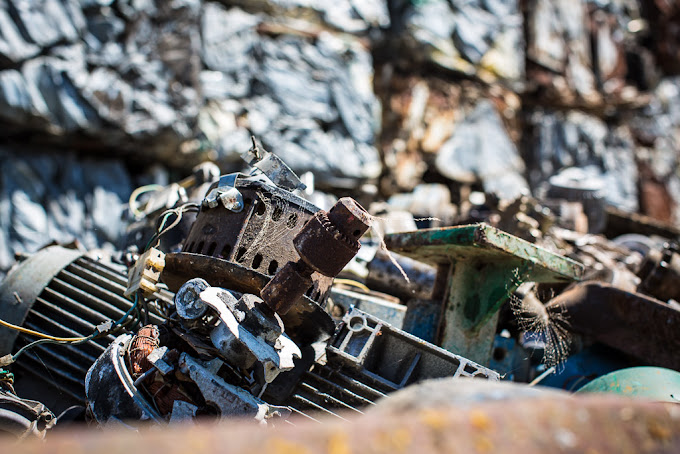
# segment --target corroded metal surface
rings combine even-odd
[[[521,239],[483,223],[465,226],[437,229],[430,229],[387,235],[385,239],[388,248],[409,257],[438,266],[438,282],[447,281],[445,294],[437,327],[437,343],[446,349],[488,366],[498,318],[498,310],[507,299],[509,294],[523,281],[543,282],[559,282],[578,279],[582,276],[583,266],[575,261],[550,252]]]
[[[130,365],[134,376],[136,377],[150,369],[152,365],[147,358],[152,351],[159,346],[159,330],[157,326],[153,325],[147,325],[140,329],[132,342],[129,354],[130,358]]]
[[[284,266],[260,292],[261,297],[272,310],[280,314],[285,314],[290,311],[296,302],[313,284],[311,277],[312,270],[308,268],[299,262],[287,262]]]
[[[312,274],[316,272],[331,278],[339,274],[360,249],[359,239],[370,227],[370,215],[353,199],[344,196],[327,212],[319,211],[307,222],[293,240],[293,244],[299,255],[299,260],[291,260],[271,280],[262,290],[260,295],[272,309],[280,314],[287,313],[312,282]]]
[[[557,312],[566,314],[566,329],[575,332],[636,357],[645,363],[680,370],[680,337],[677,332],[680,325],[680,312],[671,306],[640,294],[628,292],[608,285],[595,282],[584,282],[575,286],[552,299],[546,306],[549,312]]]
[[[662,250],[653,249],[648,252],[644,260],[638,273],[642,280],[638,290],[654,297],[662,301],[667,301],[671,299],[680,300],[680,285],[677,284],[680,280],[680,250],[678,245],[673,243],[666,243]]]
[[[173,453],[253,452],[309,454],[314,453],[346,454],[351,453],[485,453],[499,452],[524,454],[565,453],[680,453],[680,408],[674,404],[665,404],[618,397],[593,395],[567,398],[542,397],[504,402],[483,402],[468,406],[440,406],[390,414],[368,413],[349,422],[335,421],[320,425],[313,422],[295,421],[295,426],[284,424],[266,429],[251,423],[233,421],[176,428],[143,430],[139,433],[121,429],[115,430],[52,433],[46,442],[26,442],[21,447],[23,453],[67,452],[74,454],[98,452],[123,453],[146,451]]]
[[[296,261],[299,257],[298,253],[293,247],[293,239],[305,224],[319,209],[305,200],[285,190],[257,180],[250,180],[245,178],[236,178],[235,187],[243,197],[243,208],[238,211],[229,210],[220,205],[212,209],[203,207],[197,217],[183,246],[182,252],[203,255],[219,260],[232,262],[267,276],[271,277],[289,261]],[[332,283],[332,279],[319,273],[315,273],[311,276],[315,289],[308,295],[323,306]],[[178,288],[185,282],[194,277],[206,277],[198,273],[187,269],[185,274],[176,277],[183,282],[172,282],[173,286]],[[206,278],[213,285],[220,285],[210,281]]]
[[[239,264],[222,259],[199,254],[181,252],[183,253],[170,253],[166,255],[166,265],[162,273],[161,278],[171,291],[175,292],[187,281],[186,276],[190,275],[194,277],[199,276],[204,279],[212,286],[227,288],[240,292],[257,294],[260,290],[269,280],[268,276]]]
[[[547,282],[579,280],[583,273],[583,266],[575,261],[551,252],[519,238],[483,223],[458,227],[419,230],[412,232],[398,233],[386,235],[385,242],[389,249],[417,260],[435,265],[451,263],[452,260],[486,257],[490,259],[507,261],[509,266],[520,266],[527,262],[532,263],[531,279],[536,282]]]
[[[579,393],[613,393],[633,397],[642,397],[653,400],[663,402],[680,403],[680,373],[668,369],[656,367],[633,367],[615,371],[597,378],[578,390]]]

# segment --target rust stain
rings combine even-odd
[[[488,415],[483,412],[484,411],[478,410],[472,410],[470,414],[470,422],[474,429],[482,431],[488,431],[491,427],[491,421]]]
[[[352,451],[349,442],[347,434],[343,432],[338,432],[330,435],[328,442],[328,454],[351,454]]]
[[[21,444],[22,453],[41,454],[45,452],[80,452],[125,453],[136,451],[150,451],[168,454],[194,454],[226,452],[238,453],[267,452],[271,454],[292,454],[369,452],[394,454],[412,452],[427,454],[474,453],[496,452],[500,449],[509,454],[541,454],[547,452],[630,453],[643,452],[680,453],[680,418],[676,404],[660,403],[617,396],[588,395],[560,398],[552,397],[503,401],[477,402],[472,407],[443,404],[434,408],[402,408],[387,412],[373,411],[345,422],[326,421],[321,425],[313,422],[295,421],[295,425],[284,424],[265,428],[247,421],[231,420],[214,423],[198,422],[195,426],[162,428],[142,427],[138,432],[108,429],[93,431],[84,429],[49,433],[46,442],[31,441]],[[553,435],[559,432],[575,434],[574,448],[568,447]],[[588,419],[578,415],[581,411],[588,411]]]
[[[303,444],[296,442],[292,441],[288,439],[276,437],[277,438],[271,438],[267,441],[266,446],[266,451],[272,454],[306,454],[310,453],[307,447]]]
[[[447,416],[445,412],[440,410],[434,409],[425,409],[420,411],[419,416],[420,421],[426,425],[434,430],[440,430],[444,429],[447,425]]]

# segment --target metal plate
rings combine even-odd
[[[527,261],[533,264],[530,277],[533,282],[550,282],[579,280],[583,273],[583,265],[573,260],[548,251],[533,244],[484,223],[457,227],[418,230],[418,231],[385,235],[385,243],[389,249],[420,261],[434,265],[447,264],[460,259],[487,257],[489,261],[505,261],[510,266],[521,266]]]

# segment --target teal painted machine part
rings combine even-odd
[[[634,367],[615,371],[596,379],[579,389],[577,393],[610,393],[633,397],[638,397],[652,399],[658,401],[680,403],[680,373],[673,370],[656,367]]]

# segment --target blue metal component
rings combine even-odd
[[[424,340],[431,343],[435,343],[441,311],[441,301],[435,300],[430,300],[415,299],[407,301],[406,312],[403,324],[403,330]]]
[[[580,352],[569,357],[569,359],[557,367],[557,372],[551,375],[540,382],[541,386],[555,387],[569,391],[575,391],[595,379],[610,372],[631,366],[631,364],[624,355],[614,350],[600,344],[596,344]]]

